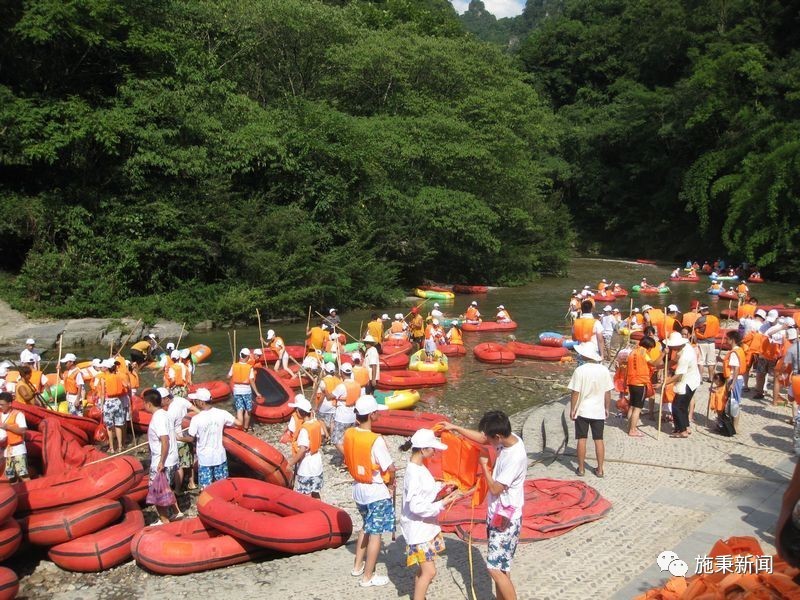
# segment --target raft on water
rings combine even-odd
[[[418,297],[428,299],[451,300],[455,299],[455,293],[448,291],[441,291],[423,290],[418,288],[414,288],[413,293]]]
[[[512,331],[516,330],[518,326],[516,322],[512,321],[508,322],[483,321],[479,323],[464,322],[461,329],[465,332],[493,332]]]
[[[422,372],[434,372],[443,373],[448,371],[448,358],[440,351],[435,351],[429,362],[427,355],[424,349],[418,351],[410,356],[410,360],[408,364],[408,370]]]
[[[373,395],[378,403],[385,406],[389,409],[394,410],[406,410],[413,409],[420,400],[420,393],[416,390],[410,389],[408,390],[395,390],[390,392],[378,390],[374,391]]]
[[[508,364],[513,363],[516,359],[516,354],[506,346],[498,343],[491,342],[487,342],[476,345],[473,349],[473,353],[476,359],[482,362],[494,364]]]

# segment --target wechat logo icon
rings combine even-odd
[[[671,551],[663,551],[657,558],[657,564],[662,572],[667,571],[674,577],[684,577],[688,571],[688,567],[687,563],[679,558],[677,554]]]

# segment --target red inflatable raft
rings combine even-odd
[[[487,342],[476,345],[473,349],[473,353],[477,360],[487,363],[496,364],[508,364],[513,363],[516,359],[516,355],[508,347],[498,343],[491,342]]]
[[[557,361],[569,354],[568,350],[560,345],[557,347],[547,345],[533,344],[528,344],[516,341],[511,341],[505,347],[515,354],[517,358],[525,358],[546,361]]]
[[[255,367],[255,386],[258,392],[254,405],[253,417],[260,423],[279,423],[288,421],[293,410],[288,404],[294,396],[293,390],[287,385],[285,381],[275,376],[274,373],[262,367]]]
[[[756,277],[750,276],[747,279],[748,282],[753,283],[763,283],[764,279],[760,277]]]
[[[304,386],[311,385],[312,381],[307,375],[301,374],[298,372],[300,368],[295,365],[290,365],[289,368],[292,372],[291,376],[286,370],[281,370],[277,372],[273,371],[271,372],[291,389],[296,390],[300,389]]]
[[[380,342],[380,353],[383,355],[387,355],[394,354],[398,352],[402,352],[408,354],[410,353],[413,347],[412,343],[406,339],[398,339],[390,338]]]
[[[697,282],[701,280],[698,276],[694,277],[684,276],[680,276],[676,277],[669,277],[670,281],[685,282]]]
[[[98,572],[126,562],[131,556],[131,542],[135,535],[145,527],[143,514],[136,503],[129,499],[123,498],[121,502],[124,514],[120,522],[104,529],[52,547],[48,552],[48,557],[56,564],[65,570],[79,572]]]
[[[455,356],[466,356],[466,347],[462,344],[446,344],[444,345],[438,345],[437,348],[440,351],[446,356],[450,357]]]
[[[617,297],[615,294],[609,291],[608,293],[598,293],[592,298],[596,301],[603,302],[612,302],[616,301]]]
[[[193,384],[188,387],[188,393],[194,393],[197,389],[202,388],[208,389],[211,394],[211,402],[217,402],[225,400],[229,398],[231,394],[231,387],[227,382],[220,380],[214,380]]]
[[[197,508],[201,521],[207,525],[243,541],[265,548],[288,553],[297,554],[338,547],[346,543],[352,533],[352,522],[347,512],[308,495],[298,493],[293,490],[257,480],[244,478],[231,478],[213,483],[202,492],[197,501]]]
[[[9,518],[0,525],[0,561],[4,561],[11,557],[16,552],[20,546],[23,538],[22,530],[18,522],[14,518]]]
[[[17,597],[19,589],[19,581],[15,572],[6,567],[0,567],[0,600],[12,600]]]
[[[122,512],[122,506],[118,501],[107,498],[98,498],[54,510],[34,512],[20,520],[20,525],[28,540],[33,544],[47,546],[63,543],[95,532],[117,520]]]
[[[212,569],[238,564],[259,558],[267,552],[263,549],[249,544],[207,527],[196,517],[153,527],[147,527],[136,534],[131,543],[131,553],[137,564],[155,573],[177,575],[206,571]]]
[[[479,323],[474,323],[464,322],[461,327],[464,332],[499,332],[516,330],[518,326],[514,321],[503,323],[491,321],[484,321]]]
[[[71,435],[78,441],[83,444],[93,443],[93,436],[98,424],[97,422],[87,418],[67,414],[17,402],[13,402],[12,407],[22,412],[25,416],[28,427],[36,429],[41,422],[46,418],[57,418],[61,423],[63,429],[66,433]]]
[[[286,345],[285,349],[289,356],[295,359],[296,361],[301,362],[305,356],[305,347],[300,345]],[[276,352],[269,348],[263,348],[263,353],[264,361],[273,363],[278,360],[278,356]]]
[[[16,493],[12,486],[0,486],[0,523],[4,522],[13,515],[17,508],[18,501]]]
[[[431,413],[417,412],[405,410],[387,410],[378,412],[376,417],[372,424],[373,432],[390,435],[395,435],[410,436],[420,429],[425,428],[433,428],[436,424],[450,420],[447,416],[436,413]]]
[[[657,261],[653,260],[640,258],[634,261],[640,264],[655,265]]]
[[[616,298],[627,297],[629,294],[628,290],[624,289],[625,288],[621,288],[618,290],[613,291],[614,294]]]
[[[453,292],[452,286],[443,286],[425,285],[417,286],[417,289],[428,291],[439,292]]]
[[[488,292],[488,287],[481,285],[461,285],[457,284],[452,286],[452,292],[460,294],[483,294]]]
[[[737,300],[738,300],[738,295],[736,292],[728,291],[723,291],[718,294],[718,297],[722,299]]]
[[[433,387],[438,386],[445,385],[447,381],[445,373],[437,372],[428,372],[401,370],[394,370],[381,373],[377,381],[377,387],[380,389],[403,389]]]
[[[402,370],[407,368],[410,360],[409,355],[402,351],[398,351],[394,354],[380,355],[380,366],[381,370]]]
[[[224,428],[223,433],[223,444],[226,451],[229,455],[252,470],[256,476],[276,485],[288,487],[290,485],[291,477],[288,471],[286,458],[275,448],[266,442],[250,434],[235,428]]]

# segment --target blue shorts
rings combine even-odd
[[[517,546],[520,538],[521,528],[521,517],[510,521],[509,525],[505,529],[501,531],[492,527],[491,525],[487,525],[488,533],[488,550],[486,562],[488,568],[502,571],[506,573],[510,571]]]
[[[364,524],[363,531],[367,534],[376,534],[389,533],[394,531],[395,517],[395,512],[392,500],[387,498],[364,505],[356,503],[357,508],[363,520]]]
[[[252,393],[247,393],[249,394],[234,395],[234,407],[236,411],[241,411],[239,410],[250,412],[253,410],[253,400]]]
[[[739,413],[743,389],[744,382],[742,377],[737,377],[730,389],[730,393],[727,408],[729,415],[733,418],[737,417]]]
[[[229,478],[227,461],[218,465],[212,466],[198,466],[198,481],[201,489],[205,488],[215,481],[223,480]]]

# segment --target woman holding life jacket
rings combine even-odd
[[[435,557],[444,551],[445,543],[438,521],[438,516],[445,506],[464,494],[456,490],[447,495],[440,500],[436,499],[443,486],[442,482],[437,482],[424,463],[424,459],[433,457],[435,450],[447,451],[447,446],[437,439],[433,431],[429,429],[420,429],[406,442],[399,447],[402,451],[412,450],[412,454],[407,464],[404,481],[401,515],[399,522],[401,530],[406,542],[406,561],[408,567],[418,566],[414,587],[413,600],[425,600],[428,588],[436,573]]]

